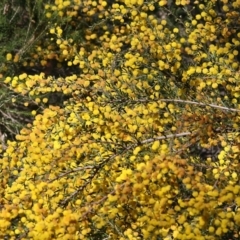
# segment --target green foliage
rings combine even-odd
[[[32,61],[33,59],[29,52],[33,51],[39,41],[46,35],[46,31],[49,19],[46,19],[45,14],[44,1],[28,1],[24,0],[20,1],[9,1],[0,2],[0,11],[3,13],[0,17],[0,40],[1,44],[0,49],[0,77],[3,82],[3,76],[15,76],[21,73],[33,74],[37,74],[45,70],[39,61]],[[34,101],[36,97],[27,95],[23,93],[20,94],[13,91],[11,87],[1,82],[1,101],[0,120],[1,132],[7,135],[9,139],[13,140],[20,130],[25,125],[33,121],[31,111],[36,110],[40,112],[43,106],[38,101]],[[60,105],[64,98],[60,92],[56,94],[48,94],[49,102],[51,104],[56,104],[56,101]],[[51,21],[56,22],[54,17]],[[44,94],[42,98],[46,97]]]
[[[239,66],[238,51],[240,36],[238,31],[240,3],[223,1],[219,5],[212,1],[190,2],[186,1],[133,1],[129,0],[112,2],[102,1],[40,1],[44,6],[40,21],[42,37],[31,42],[32,46],[16,61],[13,52],[6,53],[7,64],[3,74],[4,83],[19,97],[26,97],[42,110],[28,109],[35,118],[22,129],[14,141],[8,141],[6,150],[0,160],[1,173],[0,178],[0,232],[0,238],[37,239],[189,239],[239,239],[240,214],[238,208],[240,203],[239,166],[240,141],[239,134],[240,111]],[[24,5],[32,17],[40,7],[25,0]],[[16,72],[9,72],[10,66],[17,62]],[[31,68],[35,69],[35,73],[30,72]]]

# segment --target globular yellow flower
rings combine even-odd
[[[117,69],[114,70],[114,75],[116,76],[120,76],[121,74],[121,72]]]
[[[133,154],[136,155],[141,151],[141,150],[140,146],[138,146],[134,149]]]
[[[139,13],[135,10],[134,10],[131,12],[132,16],[135,16]]]
[[[69,0],[68,1],[64,1],[63,4],[64,7],[66,7],[70,5],[71,3]]]
[[[195,73],[195,68],[194,67],[190,67],[187,71],[187,75],[191,75]]]
[[[166,25],[167,24],[167,21],[164,19],[161,22],[162,25]],[[167,2],[167,1],[166,1]],[[167,3],[166,4],[167,4]]]
[[[239,65],[237,62],[233,62],[232,64],[232,68],[237,69]]]
[[[162,0],[160,1],[159,2],[159,6],[161,7],[167,5],[167,1],[166,0]]]
[[[46,15],[47,18],[49,18],[53,15],[49,12],[47,12]]]
[[[35,116],[37,112],[34,110],[30,113],[34,116]]]
[[[192,19],[192,25],[196,25],[197,23],[198,22],[194,19],[193,21]]]
[[[106,1],[102,1],[101,4],[104,8],[105,7],[107,6],[107,2]]]
[[[86,80],[87,81],[84,81],[83,85],[84,87],[88,87],[90,85],[90,81]]]
[[[151,41],[155,40],[155,36],[153,34],[149,36],[149,38]]]
[[[62,50],[64,51],[62,52],[64,56],[67,56],[68,55],[68,51],[65,49],[66,50]]]
[[[4,81],[4,83],[8,83],[12,80],[11,77],[6,77]]]
[[[19,74],[19,79],[22,80],[26,78],[28,76],[26,75],[28,74],[24,73],[20,75]]]
[[[53,145],[54,149],[60,149],[61,147],[61,146],[60,142],[56,140],[55,142],[54,140],[54,147]]]
[[[61,39],[57,39],[56,43],[59,45],[62,43]]]
[[[163,152],[167,152],[168,150],[168,145],[167,144],[163,144],[162,146],[161,144],[161,149]]]
[[[203,74],[207,74],[209,72],[207,68],[205,68],[202,70]]]
[[[57,27],[57,33],[59,37],[62,35],[63,31],[60,27]]]
[[[178,28],[174,28],[173,31],[174,33],[178,33],[179,31],[179,29]]]
[[[120,182],[125,181],[131,174],[132,176],[132,170],[130,169],[124,169],[119,177],[116,178],[116,182]]]
[[[75,61],[74,59],[72,63],[75,65],[77,65],[80,61],[75,59]]]
[[[234,154],[235,153],[239,153],[240,151],[239,147],[237,146],[232,146],[231,148]]]
[[[233,179],[239,178],[238,177],[238,176],[236,172],[233,172],[231,175]]]
[[[12,59],[12,54],[10,53],[9,52],[6,56],[6,60],[9,61],[13,60]]]
[[[36,98],[35,101],[36,103],[40,103],[41,101],[41,99],[40,98]]]
[[[58,16],[62,17],[64,14],[64,12],[63,11],[59,11],[58,14]]]
[[[52,34],[56,33],[55,32],[55,28],[52,28],[48,31]]]
[[[154,150],[154,151],[158,149],[160,145],[160,141],[157,140],[156,142],[155,140],[152,146],[152,150]]]

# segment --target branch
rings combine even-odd
[[[176,102],[188,104],[191,104],[203,106],[207,107],[205,106],[210,106],[210,107],[219,109],[229,111],[240,112],[240,110],[232,108],[230,108],[226,107],[213,104],[210,104],[198,102],[185,100],[177,99],[160,99],[160,101],[167,102]]]
[[[89,210],[82,215],[82,219],[84,219],[85,216],[93,210],[93,206],[95,206],[102,203],[103,202],[108,198],[108,195],[111,195],[115,193],[116,191],[116,189],[113,189],[113,190],[99,200],[95,201],[96,202],[91,202],[88,207],[89,207]],[[121,188],[124,188],[122,187],[126,184],[124,183],[119,186]]]
[[[240,112],[240,110],[234,108],[230,108],[222,106],[217,105],[215,104],[211,104],[199,102],[187,100],[177,99],[152,99],[154,100],[149,99],[145,98],[147,99],[142,99],[132,100],[130,101],[134,103],[143,102],[152,102],[156,101],[169,102],[175,102],[187,104],[191,104],[195,105],[206,106],[204,107],[210,106],[210,107],[219,109],[223,110],[236,112]],[[116,100],[111,100],[111,102],[116,102],[123,103],[124,101],[123,99],[118,99]],[[126,103],[127,101],[127,100],[125,101]]]
[[[92,169],[95,167],[93,166],[86,166],[84,167],[78,167],[70,170],[61,174],[55,178],[51,180],[48,181],[49,183],[54,182],[54,181],[59,179],[69,174],[83,170],[88,169]]]
[[[115,154],[102,161],[99,165],[92,167],[93,171],[93,173],[89,177],[84,184],[75,191],[72,193],[61,202],[60,205],[65,206],[67,205],[70,200],[79,194],[79,192],[80,192],[86,188],[87,186],[98,173],[106,163],[110,161],[115,158],[115,157],[123,154],[134,147],[134,146],[138,144],[132,144],[131,146],[125,149],[120,153]],[[67,175],[69,173],[68,171]],[[83,166],[82,168],[84,168]]]
[[[115,155],[110,156],[104,160],[96,166],[91,166],[81,167],[74,169],[71,170],[60,175],[56,178],[55,179],[50,181],[51,182],[67,175],[73,172],[76,172],[85,169],[93,169],[93,173],[89,177],[84,184],[72,193],[61,202],[60,205],[65,206],[67,205],[70,200],[79,194],[79,192],[86,188],[87,186],[98,173],[106,163],[107,163],[114,159],[115,157],[120,156],[137,146],[139,145],[139,143],[134,143],[127,147],[119,153],[113,154]],[[187,132],[175,134],[170,134],[165,136],[161,136],[148,139],[141,141],[140,144],[144,144],[150,143],[155,141],[156,140],[168,139],[169,138],[182,137],[190,135],[196,134],[196,130],[195,132]]]
[[[181,137],[191,135],[194,133],[192,132],[183,132],[185,133],[174,134],[170,134],[165,136],[161,136],[148,139],[141,141],[141,145],[142,144],[150,143],[157,140],[161,140],[170,138]]]

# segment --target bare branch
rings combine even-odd
[[[189,104],[202,106],[206,107],[208,106],[214,108],[220,109],[225,111],[240,112],[240,110],[239,109],[231,108],[226,107],[217,105],[215,104],[211,104],[199,102],[187,100],[177,99],[149,99],[145,98],[147,99],[140,99],[132,100],[130,101],[134,103],[143,102],[151,102],[155,101],[170,102],[176,102],[185,104]],[[122,103],[125,101],[122,99],[118,99],[120,100],[111,100],[111,102],[117,102]]]
[[[191,135],[194,133],[192,132],[183,132],[185,133],[174,134],[170,134],[165,136],[161,136],[148,139],[141,141],[141,145],[142,144],[150,143],[157,140],[169,139],[170,138],[181,137]]]
[[[200,102],[186,100],[176,99],[160,99],[160,101],[167,102],[178,102],[180,103],[191,104],[203,106],[210,106],[210,107],[219,109],[229,111],[240,112],[240,110],[232,108],[230,108],[226,107],[213,104],[202,103]]]

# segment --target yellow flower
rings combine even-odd
[[[238,146],[232,146],[231,148],[233,152],[233,153],[237,153],[240,152],[240,150]]]
[[[48,98],[43,98],[42,102],[43,100],[43,103],[47,103],[48,102]]]
[[[136,155],[141,151],[141,148],[138,146],[134,149],[133,154]]]
[[[28,76],[26,75],[28,74],[24,73],[20,75],[19,74],[19,79],[22,80],[26,78]]]
[[[160,142],[157,140],[156,142],[155,140],[152,146],[152,150],[154,150],[154,151],[158,149],[160,145]]]
[[[179,29],[178,28],[174,28],[173,31],[174,33],[178,33],[179,31]]]
[[[6,56],[7,61],[13,60],[12,59],[12,54],[10,53],[9,52]]]
[[[34,116],[36,115],[36,111],[34,110],[30,113]]]
[[[232,176],[233,180],[234,179],[238,178],[238,176],[236,172],[233,172],[231,176]]]
[[[109,202],[113,202],[117,201],[118,197],[119,196],[115,195],[109,194],[108,196],[108,200]]]
[[[167,3],[167,1],[166,0],[163,0],[159,1],[159,6],[161,7],[166,5]]]
[[[69,1],[64,1],[63,4],[64,7],[66,7],[70,5],[72,3]]]
[[[124,169],[119,177],[116,178],[116,182],[121,182],[127,179],[128,177],[128,176],[132,175],[132,170],[130,169]]]
[[[11,77],[6,77],[6,80],[5,78],[4,83],[9,83],[11,81]]]
[[[64,56],[67,56],[68,55],[68,51],[65,49],[66,50],[62,50],[64,51],[62,52]]]
[[[107,6],[107,2],[106,1],[102,1],[101,4],[104,8],[105,7]]]
[[[62,35],[63,30],[59,27],[57,27],[57,33],[59,37]]]
[[[49,12],[47,12],[46,15],[47,18],[49,18],[53,15]]]
[[[52,34],[56,33],[55,32],[55,28],[52,28],[48,31]]]

